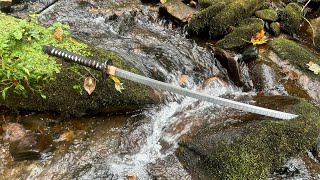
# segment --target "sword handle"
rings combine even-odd
[[[61,48],[53,47],[48,45],[44,45],[43,47],[43,51],[48,54],[70,61],[74,62],[78,64],[86,66],[96,70],[105,71],[107,64],[108,66],[111,62],[111,60],[109,60],[104,63],[99,62],[94,60],[92,60],[86,57],[78,55],[74,53],[65,50],[59,49]]]

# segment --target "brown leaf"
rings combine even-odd
[[[186,83],[188,79],[188,76],[186,74],[182,74],[178,83],[179,83],[179,85],[183,87],[186,86]]]
[[[53,37],[59,41],[62,41],[64,32],[63,31],[62,27],[58,27],[55,31],[53,35],[55,36]]]
[[[291,80],[298,80],[299,78],[299,74],[297,73],[298,72],[292,71],[289,77],[290,77]]]
[[[96,85],[95,79],[93,77],[89,76],[85,78],[84,81],[84,88],[86,92],[87,92],[90,96],[95,89]]]
[[[55,139],[56,142],[67,141],[71,141],[74,136],[74,131],[71,130],[71,131],[66,132],[61,135],[60,136],[56,141]]]
[[[128,175],[128,180],[136,180],[136,176],[134,175]]]

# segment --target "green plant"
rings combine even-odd
[[[48,55],[42,52],[42,46],[46,44],[58,47],[87,56],[91,55],[86,50],[87,46],[72,39],[68,30],[69,27],[59,22],[54,24],[48,28],[43,27],[37,24],[35,16],[30,21],[24,20],[18,20],[0,13],[0,91],[2,94],[3,99],[5,99],[9,91],[27,96],[28,92],[38,92],[43,98],[47,98],[42,92],[43,87],[50,81],[55,79],[55,74],[60,72],[60,64],[56,62],[56,58],[48,56]],[[53,32],[59,27],[63,29],[63,37],[62,41],[59,41],[53,37]]]

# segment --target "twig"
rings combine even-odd
[[[316,46],[315,43],[315,31],[309,20],[304,16],[304,13],[303,13],[308,4],[312,1],[310,0],[307,1],[307,2],[303,7],[301,11],[303,19],[306,21],[311,28],[312,32],[312,41],[314,46]]]

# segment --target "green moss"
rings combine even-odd
[[[194,32],[199,34],[204,32],[212,38],[217,38],[227,34],[231,26],[235,26],[239,24],[240,21],[249,17],[257,10],[261,7],[264,1],[262,0],[237,0],[227,4],[222,2],[215,4],[204,10],[200,13],[192,18],[190,22],[189,31]]]
[[[288,121],[282,121],[264,118],[259,120],[249,122],[240,128],[239,126],[219,129],[215,128],[206,127],[198,134],[194,140],[188,143],[182,144],[183,148],[182,152],[186,154],[186,151],[192,152],[192,154],[199,154],[202,160],[200,164],[192,164],[193,168],[197,166],[202,169],[203,179],[266,179],[269,174],[282,166],[285,161],[292,157],[304,152],[314,144],[318,138],[320,126],[320,114],[319,110],[306,101],[296,98],[279,97],[261,97],[256,99],[259,105],[268,104],[281,103],[282,110],[288,110],[299,115],[296,119]],[[195,161],[190,158],[189,161],[187,156],[185,159],[187,163]],[[190,171],[198,172],[197,168]]]
[[[34,18],[29,22],[26,20],[19,20],[12,17],[0,14],[0,60],[1,65],[0,74],[0,90],[2,93],[4,99],[7,92],[11,90],[18,94],[22,94],[26,95],[27,89],[41,93],[44,84],[48,83],[51,80],[55,80],[55,74],[60,72],[60,65],[56,63],[55,59],[42,52],[42,45],[48,44],[69,50],[77,53],[89,55],[84,50],[87,45],[80,43],[76,43],[70,39],[69,34],[70,34],[66,29],[67,27],[58,23],[53,27],[48,29],[37,24]],[[59,41],[52,36],[57,27],[63,28],[63,40]]]
[[[199,5],[202,9],[207,8],[213,5],[215,5],[219,3],[228,4],[232,2],[234,0],[199,0],[198,3]]]
[[[272,9],[264,9],[262,10],[257,11],[256,10],[255,15],[258,17],[264,20],[269,21],[277,21],[278,17],[278,15],[276,11]]]
[[[310,77],[312,77],[320,81],[320,77],[309,70],[307,65],[309,61],[313,61],[315,63],[320,64],[320,60],[318,56],[306,47],[295,42],[294,41],[283,38],[276,38],[269,42],[271,48],[280,58],[284,60],[288,60],[291,64],[295,65],[295,67],[304,72]]]
[[[301,12],[302,8],[296,3],[289,3],[285,8],[281,16],[281,21],[283,22],[283,26],[282,26],[285,31],[291,34],[293,34],[299,31],[300,26],[303,20],[302,14]]]
[[[264,27],[264,21],[260,19],[256,18],[249,18],[242,21],[240,25],[234,29],[234,31],[227,35],[220,41],[219,41],[217,45],[220,46],[225,49],[231,49],[240,48],[244,46],[250,42],[251,37],[262,30]]]

